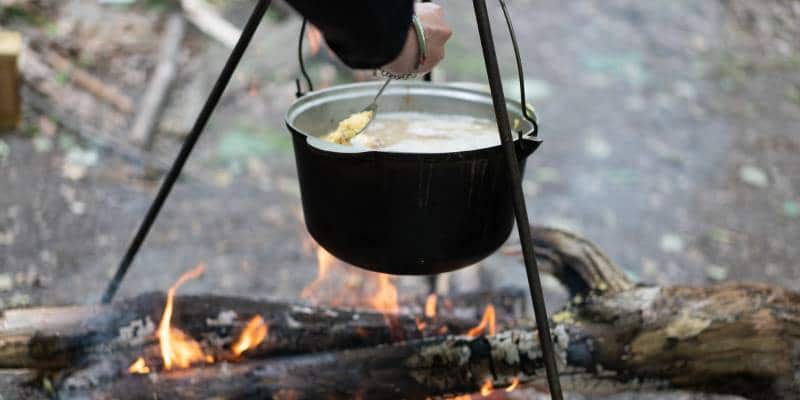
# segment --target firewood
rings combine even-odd
[[[742,394],[754,399],[795,399],[800,393],[794,374],[800,359],[795,351],[800,313],[800,295],[767,286],[728,284],[704,288],[675,287],[669,288],[643,287],[617,293],[590,297],[555,317],[553,327],[563,384],[567,390],[588,394],[605,394],[636,390],[690,389],[709,392]],[[256,395],[265,398],[279,398],[288,394],[297,399],[351,399],[360,396],[371,399],[394,399],[401,393],[403,398],[421,399],[433,396],[476,392],[489,378],[497,389],[507,386],[517,377],[525,385],[546,387],[537,337],[534,331],[508,330],[492,336],[472,338],[458,336],[438,337],[359,349],[201,366],[186,370],[144,376],[118,375],[98,387],[71,387],[61,393],[67,398],[84,396],[89,389],[96,398],[188,398],[205,397],[245,398]]]
[[[253,315],[261,315],[269,325],[269,338],[247,354],[254,357],[303,353],[370,346],[429,336],[437,336],[444,332],[465,332],[475,324],[475,320],[443,317],[425,321],[425,329],[419,330],[417,318],[406,315],[396,315],[389,326],[383,314],[371,311],[341,310],[278,302],[260,301],[212,295],[196,296],[176,296],[173,323],[195,338],[206,338],[225,347],[235,339],[244,323]],[[67,367],[86,357],[105,357],[110,350],[139,349],[156,341],[154,333],[164,307],[166,296],[162,293],[149,293],[115,303],[109,306],[78,306],[33,308],[3,311],[0,315],[0,368],[24,368],[55,369]]]
[[[504,388],[516,378],[525,385],[544,388],[544,373],[535,328],[506,329],[496,334],[476,337],[410,334],[401,342],[387,332],[382,315],[363,313],[363,320],[371,320],[380,333],[374,340],[345,336],[354,345],[336,349],[337,330],[351,331],[364,321],[351,312],[319,308],[297,309],[287,304],[267,308],[263,302],[204,296],[182,297],[176,305],[175,324],[195,336],[199,332],[220,336],[207,328],[227,319],[219,312],[232,309],[240,318],[259,312],[278,329],[274,340],[241,359],[225,358],[215,364],[200,364],[184,370],[163,371],[157,367],[149,375],[131,375],[124,369],[134,356],[158,353],[152,340],[120,339],[119,331],[132,332],[134,316],[150,315],[164,297],[152,294],[106,307],[61,308],[56,312],[9,310],[0,318],[0,360],[6,368],[40,368],[42,353],[52,358],[73,356],[55,383],[61,398],[131,399],[136,398],[217,398],[370,399],[417,399],[477,392],[489,380],[494,388]],[[606,394],[627,391],[678,389],[745,395],[753,399],[800,399],[800,384],[794,376],[799,364],[800,294],[767,285],[730,283],[704,287],[651,287],[635,285],[589,241],[560,230],[534,229],[537,253],[542,259],[542,267],[552,271],[575,295],[568,307],[552,316],[552,326],[562,383],[568,390],[588,394]],[[302,335],[327,342],[303,345]],[[400,323],[414,333],[410,317]],[[146,331],[147,322],[139,317],[137,325]],[[286,347],[279,338],[288,338],[293,344]],[[216,346],[224,354],[224,341]],[[75,351],[94,346],[94,351]]]
[[[13,32],[6,32],[0,31],[0,131],[16,128],[21,118],[20,81],[18,66],[18,59],[21,52],[22,44],[22,40],[20,34]]]

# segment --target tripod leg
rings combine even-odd
[[[523,252],[528,281],[531,293],[540,344],[542,350],[548,382],[552,399],[559,400],[563,399],[555,358],[553,344],[550,332],[545,303],[543,297],[537,262],[534,256],[530,228],[521,181],[521,175],[513,142],[506,104],[485,0],[473,0],[475,11],[493,102],[500,137],[508,164],[509,179],[511,180],[513,205]]]
[[[162,207],[170,193],[194,147],[225,90],[242,57],[270,4],[272,0],[259,0],[246,24],[238,41],[230,55],[218,79],[177,156],[160,187],[155,198],[147,212],[120,263],[114,276],[107,286],[102,298],[102,303],[106,304],[111,302],[135,257],[146,238]]]

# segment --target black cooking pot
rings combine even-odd
[[[287,112],[286,123],[292,134],[304,214],[308,231],[319,244],[339,259],[368,270],[401,275],[423,275],[447,272],[475,263],[496,251],[509,236],[513,225],[511,190],[503,151],[500,145],[475,150],[449,153],[402,153],[366,150],[322,141],[319,137],[334,129],[340,120],[368,104],[379,88],[380,82],[336,86],[312,93],[295,102]],[[420,112],[447,115],[464,115],[495,120],[489,93],[452,86],[427,83],[393,82],[379,100],[379,112]],[[535,125],[526,120],[519,103],[508,101],[511,124],[517,126],[515,145],[522,171],[527,158],[541,143],[535,136]]]

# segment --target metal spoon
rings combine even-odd
[[[361,110],[361,112],[371,111],[372,113],[368,122],[364,127],[355,133],[351,138],[351,139],[364,131],[371,123],[375,118],[377,111],[378,106],[377,101],[384,91],[389,84],[393,80],[392,76],[386,79],[386,80],[379,90],[375,97],[373,99],[371,103]]]

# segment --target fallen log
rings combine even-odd
[[[649,287],[633,285],[594,245],[576,236],[553,229],[534,229],[536,249],[543,267],[553,272],[575,295],[568,307],[552,316],[552,326],[562,383],[568,390],[588,394],[606,394],[626,391],[684,389],[712,393],[734,393],[754,399],[794,399],[800,397],[800,384],[794,375],[800,364],[799,344],[800,295],[783,289],[755,284],[725,284],[706,287]],[[163,371],[157,367],[148,375],[131,375],[123,370],[131,355],[110,347],[63,373],[56,384],[61,398],[238,398],[349,399],[361,397],[366,399],[423,398],[473,393],[488,385],[501,389],[517,380],[529,386],[545,388],[543,367],[535,329],[507,329],[494,335],[475,337],[415,334],[399,342],[389,334],[380,314],[373,315],[375,326],[385,336],[336,351],[329,343],[291,347],[285,353],[266,345],[241,360],[196,365],[186,370]],[[233,309],[237,315],[248,316],[264,304],[238,299],[217,298],[203,305],[195,298],[184,297],[175,307],[193,310],[175,318],[175,324],[190,332],[211,325],[202,318],[220,318],[220,310]],[[335,338],[339,329],[350,330],[361,320],[348,311],[315,309],[329,316],[330,325],[307,323],[306,328],[318,330],[315,339]],[[44,324],[57,331],[66,329],[57,319],[12,323],[25,310],[6,311],[0,326],[0,339]],[[105,322],[126,313],[145,315],[142,297],[138,302],[122,302],[142,309],[106,309]],[[280,326],[278,314],[287,312],[303,321],[307,311],[298,314],[288,305],[276,312],[259,308],[267,320]],[[129,339],[127,351],[154,352],[152,339],[137,348]],[[414,333],[410,318],[403,323]],[[97,307],[88,314],[103,313]]]

